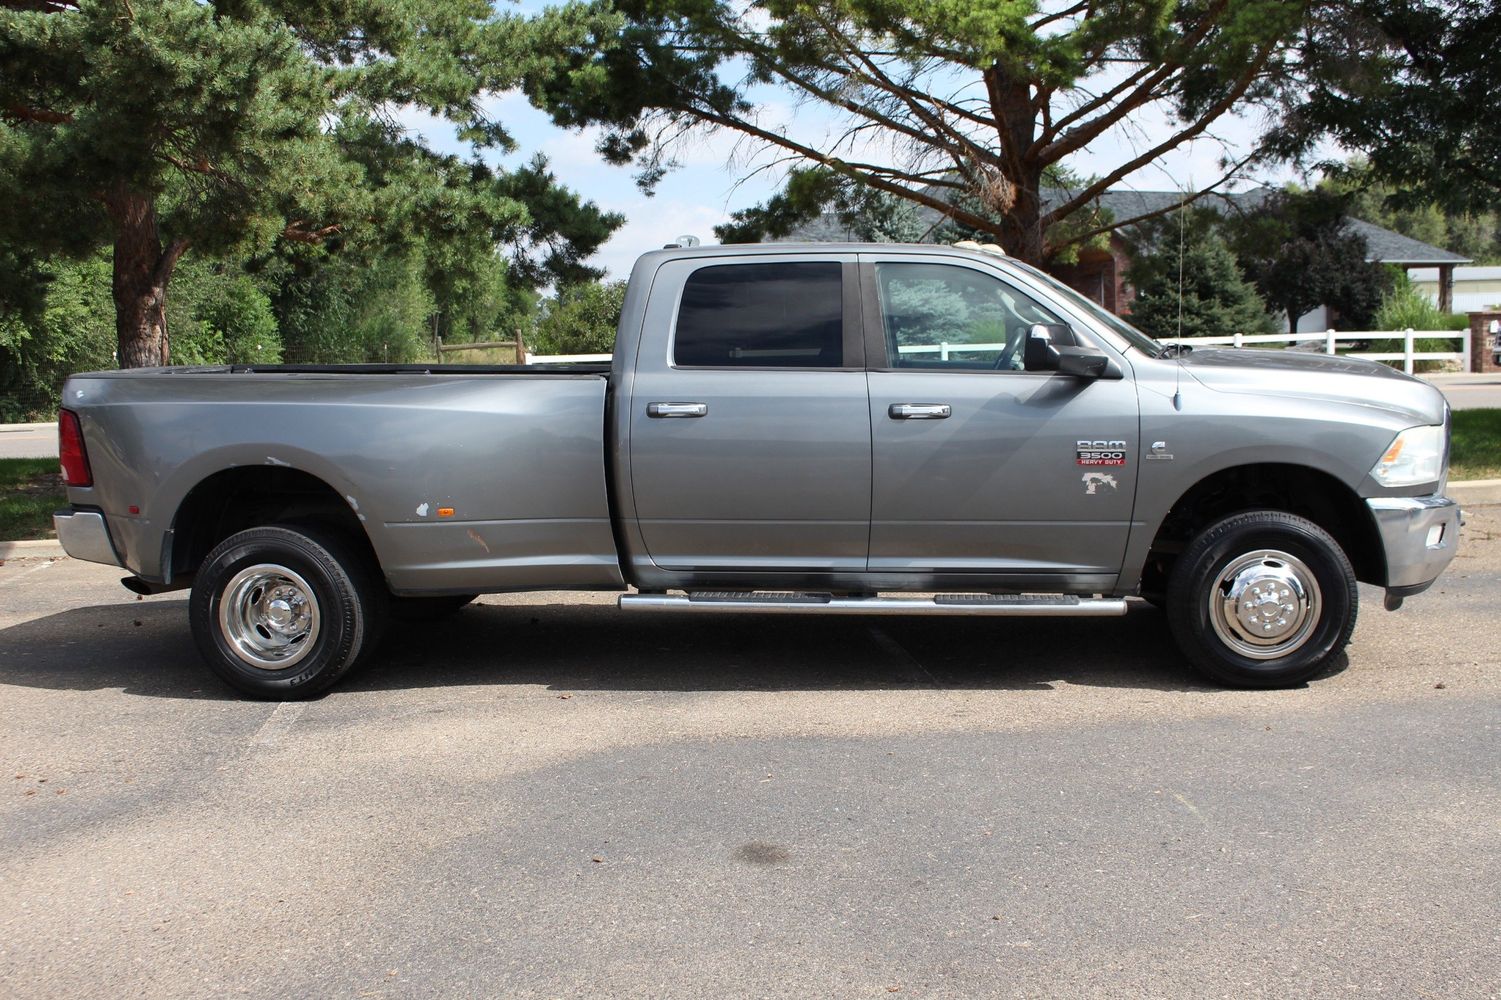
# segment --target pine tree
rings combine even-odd
[[[1164,227],[1159,234],[1157,251],[1140,256],[1130,272],[1136,291],[1129,319],[1150,336],[1162,338],[1274,333],[1275,323],[1254,287],[1243,276],[1228,245],[1208,226],[1194,226],[1190,232],[1185,229],[1181,250],[1176,227]],[[1181,329],[1180,324],[1180,260],[1181,264]]]
[[[286,246],[324,247],[363,240],[380,244],[428,239],[469,241],[469,259],[509,242],[543,249],[548,264],[575,265],[621,222],[560,191],[539,164],[508,174],[429,150],[395,121],[395,109],[410,108],[446,118],[476,145],[512,149],[511,137],[484,113],[483,95],[517,85],[560,45],[584,43],[590,23],[565,9],[533,20],[495,13],[488,0],[213,0],[0,0],[0,205],[0,247],[13,253],[82,258],[110,247],[119,362],[126,367],[167,363],[167,290],[183,254],[265,254]]]

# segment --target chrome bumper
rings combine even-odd
[[[1367,502],[1379,530],[1386,556],[1388,593],[1397,597],[1411,596],[1427,589],[1453,559],[1458,545],[1462,513],[1457,502],[1444,496],[1368,498]]]
[[[116,555],[105,520],[100,513],[93,511],[61,511],[54,514],[54,523],[59,542],[68,555],[75,559],[117,566],[121,565]]]

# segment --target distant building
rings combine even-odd
[[[1452,270],[1452,308],[1444,311],[1467,312],[1501,309],[1501,266],[1459,266]],[[1440,300],[1440,271],[1436,268],[1416,268],[1408,271],[1416,287],[1425,292],[1436,302]]]

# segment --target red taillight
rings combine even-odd
[[[64,485],[76,487],[92,487],[92,477],[78,417],[75,412],[63,408],[59,412],[59,452]]]

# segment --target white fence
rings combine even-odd
[[[1236,335],[1219,337],[1167,338],[1161,342],[1170,344],[1181,343],[1191,346],[1231,346],[1236,348],[1264,345],[1285,348],[1291,343],[1321,345],[1323,354],[1337,354],[1339,344],[1358,344],[1381,340],[1400,340],[1404,348],[1398,352],[1348,351],[1343,355],[1375,361],[1401,361],[1406,374],[1413,374],[1415,361],[1460,361],[1460,371],[1468,371],[1470,367],[1470,337],[1468,331],[1418,331],[1407,329],[1399,331],[1327,331],[1320,333],[1288,333],[1269,335]],[[1460,350],[1446,352],[1416,351],[1415,340],[1436,340],[1457,341]]]
[[[1227,346],[1235,347],[1287,348],[1291,344],[1305,345],[1320,344],[1323,354],[1337,354],[1340,344],[1361,344],[1382,340],[1400,340],[1403,346],[1401,352],[1346,351],[1343,356],[1356,357],[1374,361],[1401,361],[1405,372],[1412,375],[1416,361],[1458,361],[1462,372],[1470,369],[1470,338],[1468,332],[1444,331],[1407,331],[1356,331],[1260,335],[1236,335],[1218,337],[1166,338],[1162,342],[1168,344],[1182,343],[1194,347]],[[938,355],[938,360],[949,360],[951,353],[973,353],[1000,352],[1008,346],[1003,343],[941,343],[930,345],[903,345],[898,350],[904,355]],[[525,356],[525,364],[552,363],[606,363],[612,360],[611,354],[534,355],[529,352]],[[1458,341],[1459,350],[1446,352],[1416,351],[1416,340],[1433,340]]]
[[[536,355],[530,352],[524,352],[524,364],[528,365],[537,364],[594,363],[610,363],[614,356],[608,353],[600,354],[544,355]]]

